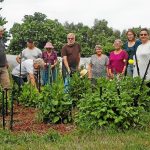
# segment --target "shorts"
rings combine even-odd
[[[11,88],[10,84],[10,80],[8,70],[6,67],[0,67],[0,84],[4,90],[5,88],[10,89]]]

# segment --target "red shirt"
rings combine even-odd
[[[124,50],[122,50],[119,54],[115,54],[114,51],[110,53],[109,59],[109,63],[108,68],[111,69],[112,73],[122,73],[124,66],[126,66],[127,62],[128,56],[127,52]]]

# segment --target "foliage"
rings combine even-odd
[[[22,86],[22,92],[21,90],[20,94],[18,98],[20,103],[24,104],[26,106],[37,107],[39,102],[38,101],[39,94],[40,94],[37,89],[30,84],[24,84],[23,88]]]
[[[90,89],[91,85],[89,79],[86,77],[88,76],[86,76],[82,78],[80,77],[79,73],[75,73],[71,78],[69,88],[69,94],[73,102],[74,107],[75,106],[79,100],[83,97],[85,93],[89,92],[90,93],[91,91],[91,87]]]
[[[47,19],[46,15],[41,13],[35,12],[33,16],[31,15],[25,15],[23,21],[24,22],[20,24],[16,22],[10,30],[11,35],[12,33],[12,39],[10,40],[9,51],[9,52],[13,54],[17,54],[20,53],[21,50],[26,47],[26,40],[30,38],[34,40],[38,48],[43,49],[45,44],[47,41],[51,41],[53,44],[56,50],[60,53],[60,50],[63,45],[63,44],[65,41],[66,34],[65,33],[64,28],[57,20],[53,20]]]
[[[8,31],[5,30],[3,35],[3,39],[5,43],[6,43],[10,36],[9,35]],[[0,14],[0,26],[4,26],[7,22],[5,17],[4,19]]]
[[[109,127],[125,129],[129,129],[130,127],[134,127],[140,124],[141,124],[141,114],[145,111],[147,111],[147,104],[149,107],[150,103],[150,99],[147,93],[149,89],[145,86],[144,85],[144,89],[140,95],[139,100],[139,105],[138,107],[134,107],[133,102],[136,95],[139,94],[139,88],[141,81],[138,77],[133,79],[128,77],[121,80],[117,80],[117,79],[110,81],[106,79],[102,79],[98,82],[99,84],[98,85],[102,87],[102,94],[100,97],[99,88],[98,86],[97,89],[94,93],[87,93],[85,97],[82,98],[78,105],[79,110],[76,117],[76,121],[78,125],[87,129],[103,127],[109,126]]]
[[[47,85],[44,87],[43,88],[42,92],[40,93],[39,100],[40,103],[39,104],[40,113],[42,114],[43,118],[43,120],[48,121],[54,123],[62,122],[60,123],[66,123],[71,121],[71,111],[72,101],[69,97],[69,95],[64,93],[64,87],[62,82],[52,84],[52,87],[51,85]]]

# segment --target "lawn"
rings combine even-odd
[[[69,133],[65,134],[60,134],[58,131],[51,129],[46,133],[44,134],[39,134],[30,132],[15,133],[5,130],[5,131],[1,129],[0,132],[0,150],[104,150],[149,150],[150,148],[150,128],[147,128],[142,130],[134,129],[123,132],[121,131],[115,131],[111,129],[100,130],[96,130],[89,132],[84,131],[77,129]]]

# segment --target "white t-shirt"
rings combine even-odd
[[[136,52],[139,69],[141,79],[144,75],[148,64],[148,63],[150,59],[150,41],[149,41],[145,44],[143,44],[139,45]],[[135,62],[134,72],[133,76],[136,77],[134,76],[138,76],[136,64]],[[150,80],[150,67],[149,67],[146,78],[148,80]]]
[[[34,59],[32,60],[39,58],[41,58],[42,54],[42,51],[36,47],[32,48],[34,49],[29,49],[28,47],[22,51],[22,61],[29,59]]]
[[[25,77],[29,74],[34,74],[33,60],[32,59],[28,59],[24,61],[21,63],[21,76],[24,77]],[[12,71],[12,75],[19,77],[20,75],[20,65],[17,65]]]

